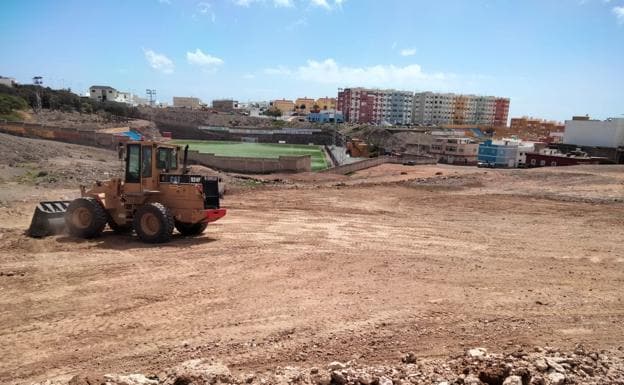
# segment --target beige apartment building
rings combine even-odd
[[[444,163],[460,165],[473,165],[477,164],[479,143],[470,138],[458,137],[442,137],[434,139],[430,147],[430,153],[437,158],[439,163]]]
[[[336,98],[324,97],[316,99],[316,105],[318,105],[320,110],[335,110],[336,108]]]
[[[297,112],[301,113],[306,114],[310,113],[316,103],[315,99],[305,97],[304,98],[300,98],[296,99],[295,104],[295,108]]]
[[[173,107],[180,108],[199,109],[201,106],[201,102],[199,98],[193,97],[175,97],[174,95],[173,100]]]
[[[282,100],[274,100],[271,102],[271,106],[278,109],[279,110],[285,115],[290,113],[293,112],[295,106],[292,100],[280,99]]]

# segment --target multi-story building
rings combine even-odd
[[[503,126],[507,123],[509,104],[509,99],[489,96],[464,95],[448,93],[421,92],[414,95],[412,123],[422,125],[467,125],[490,126]]]
[[[499,97],[495,99],[494,117],[493,122],[493,126],[498,127],[502,127],[507,125],[509,109],[510,105],[510,98],[503,98]]]
[[[89,98],[99,101],[115,101],[118,97],[119,92],[115,88],[108,86],[95,85],[90,87],[89,92]]]
[[[527,155],[539,149],[544,148],[544,143],[526,142],[515,138],[505,138],[501,140],[487,140],[480,144],[478,151],[478,161],[483,164],[492,167],[524,167],[527,163]]]
[[[336,108],[336,98],[324,97],[322,98],[318,98],[315,103],[319,108],[321,111],[324,110],[335,110]]]
[[[293,112],[295,107],[295,105],[292,100],[280,99],[282,100],[274,100],[270,103],[271,107],[273,107],[281,111],[283,115],[289,114]]]
[[[217,100],[213,100],[212,103],[212,108],[218,111],[229,112],[235,111],[233,110],[237,108],[238,108],[238,102],[234,100],[230,99],[219,99]]]
[[[518,134],[534,134],[547,137],[554,132],[563,132],[565,128],[564,124],[554,121],[550,121],[526,116],[519,118],[511,118],[510,130]]]
[[[478,151],[479,147],[479,143],[470,138],[462,137],[438,137],[433,139],[429,152],[441,163],[465,165],[472,165],[477,164]]]
[[[349,122],[358,123],[402,125],[411,123],[413,98],[413,93],[406,91],[401,91],[390,89],[381,90],[377,89],[353,88],[347,88],[339,91],[338,96],[337,108],[343,113],[345,120]]]
[[[193,97],[175,97],[174,95],[173,100],[173,107],[177,108],[181,108],[198,109],[201,107],[201,102],[199,98]]]
[[[425,125],[436,125],[453,124],[456,117],[455,111],[456,105],[455,98],[455,94],[446,93],[444,94],[429,92],[423,92],[414,94],[413,105],[412,122],[416,124]]]
[[[295,110],[300,113],[305,114],[306,114],[310,113],[313,109],[316,103],[315,99],[305,97],[303,98],[297,98],[295,101]]]

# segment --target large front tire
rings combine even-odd
[[[194,224],[176,221],[175,224],[176,229],[183,235],[188,236],[195,236],[203,233],[209,223],[204,223],[200,222]]]
[[[94,198],[90,197],[84,197],[76,199],[70,203],[65,214],[65,222],[69,232],[73,236],[81,238],[93,238],[101,235],[106,225],[108,214],[100,202]]]
[[[133,221],[133,226],[138,236],[143,242],[150,243],[164,243],[169,241],[172,235],[174,227],[174,218],[170,211],[161,203],[147,203],[136,210]]]

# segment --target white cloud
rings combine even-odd
[[[443,73],[425,73],[417,63],[405,66],[385,65],[378,65],[366,67],[355,67],[341,66],[333,59],[329,58],[322,61],[309,60],[306,65],[293,70],[284,66],[264,69],[264,73],[268,75],[291,77],[303,81],[324,84],[351,86],[384,87],[409,88],[436,86],[445,86],[446,82],[457,77],[453,74]]]
[[[145,50],[144,48],[144,54],[146,59],[151,67],[165,74],[169,74],[174,72],[174,65],[173,61],[166,56],[167,55],[157,53],[151,49]]]
[[[331,8],[327,0],[310,0],[310,2],[312,5],[324,8],[329,9]]]
[[[341,8],[343,3],[347,0],[310,0],[310,5],[330,10],[336,8]]]
[[[293,7],[294,5],[293,1],[291,0],[273,0],[273,3],[275,7]]]
[[[405,48],[400,51],[400,55],[403,56],[412,56],[416,54],[416,49],[412,48]]]
[[[624,24],[624,6],[616,6],[612,8],[612,11],[615,15],[618,21],[618,23],[623,24]]]
[[[157,0],[160,2],[158,3],[165,4],[171,4],[171,1],[169,0]]]
[[[273,5],[276,7],[294,7],[294,4],[293,0],[272,0]],[[248,7],[253,3],[265,2],[263,1],[265,0],[232,0],[234,4],[239,6]]]
[[[224,63],[222,59],[203,52],[198,48],[193,52],[187,52],[186,54],[187,60],[189,64],[196,65],[202,67],[206,69],[214,69]]]
[[[268,75],[284,75],[288,76],[292,75],[292,72],[288,67],[281,65],[276,67],[270,68],[265,68],[263,72]]]
[[[255,77],[255,75],[250,73],[247,73],[243,75],[243,78],[246,79],[254,79]]]
[[[213,24],[216,20],[216,15],[214,11],[212,11],[212,6],[210,3],[206,2],[201,2],[197,4],[197,5],[199,13],[203,15],[209,15]]]
[[[207,2],[201,2],[197,4],[198,9],[200,13],[205,14],[209,12],[211,8],[211,4]]]

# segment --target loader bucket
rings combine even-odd
[[[27,234],[32,237],[38,238],[60,233],[64,230],[65,224],[64,215],[70,202],[68,201],[45,201],[39,203],[36,208],[29,228]]]

